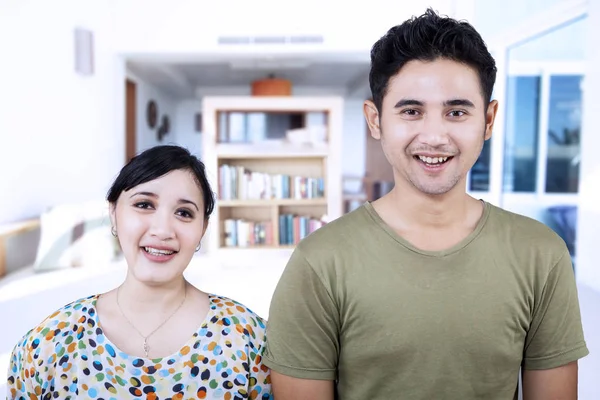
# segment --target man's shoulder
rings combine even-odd
[[[534,218],[521,214],[496,206],[490,204],[491,209],[491,213],[496,222],[501,224],[512,230],[519,230],[529,234],[535,234],[548,240],[560,240],[560,236],[551,228],[546,224]]]
[[[367,225],[374,222],[373,221],[365,204],[352,211],[341,216],[327,223],[323,226],[310,234],[299,243],[298,247],[303,249],[308,248],[313,249],[314,247],[321,248],[329,244],[333,244],[354,239],[363,232]]]
[[[520,247],[532,250],[542,250],[547,253],[549,252],[554,253],[558,257],[563,255],[567,248],[565,243],[559,234],[546,224],[531,217],[516,213],[490,204],[491,207],[488,234],[497,236],[501,243],[509,242],[513,247]]]

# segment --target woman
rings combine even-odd
[[[112,232],[118,239],[129,268],[124,283],[110,292],[78,300],[59,309],[26,335],[14,349],[10,362],[8,382],[8,396],[12,399],[90,398],[115,399],[137,398],[158,399],[216,398],[223,399],[272,399],[269,371],[262,363],[266,322],[244,306],[230,299],[200,291],[185,280],[183,274],[195,252],[199,250],[215,202],[202,162],[178,146],[158,146],[142,153],[124,167],[108,192]]]

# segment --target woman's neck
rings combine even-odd
[[[180,305],[186,294],[188,283],[183,278],[161,285],[151,285],[138,281],[132,276],[128,274],[126,279],[122,285],[118,288],[117,293],[118,299],[120,306],[125,307],[131,312],[138,313],[143,313],[151,310],[159,313],[163,310],[171,310]]]

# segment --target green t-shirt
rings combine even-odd
[[[501,209],[488,203],[476,229],[462,242],[445,251],[421,251],[401,238],[379,216],[369,202],[362,207],[330,223],[312,234],[298,245],[284,271],[273,296],[267,326],[267,347],[263,362],[274,371],[298,378],[336,381],[336,397],[342,400],[437,399],[516,399],[520,369],[549,369],[574,361],[589,354],[583,336],[577,292],[570,256],[562,239],[542,223]]]

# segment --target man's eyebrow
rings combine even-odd
[[[469,100],[465,99],[451,99],[453,100],[448,100],[444,102],[444,106],[446,107],[463,106],[461,107],[475,108],[475,107],[474,103]]]
[[[473,102],[467,99],[462,99],[458,98],[445,101],[443,104],[444,107],[452,107],[459,106],[471,108],[476,108]],[[406,106],[424,106],[424,102],[414,99],[402,99],[396,103],[395,108],[400,108]]]
[[[400,108],[406,106],[422,106],[425,104],[424,103],[418,100],[414,99],[402,99],[396,103],[395,108]]]

